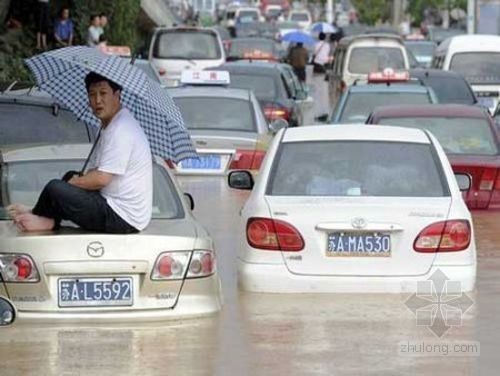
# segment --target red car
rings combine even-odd
[[[468,173],[472,179],[470,191],[462,193],[469,209],[500,209],[500,134],[496,128],[493,120],[485,110],[475,106],[448,104],[442,105],[412,105],[379,107],[374,110],[367,120],[367,124],[395,125],[405,127],[412,127],[429,130],[439,141],[447,155],[454,171],[458,173]]]

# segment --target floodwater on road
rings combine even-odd
[[[201,319],[181,320],[157,324],[145,324],[85,326],[38,326],[20,325],[0,330],[0,375],[251,375],[394,375],[413,374],[498,375],[500,339],[500,233],[500,213],[474,212],[474,221],[479,258],[477,291],[468,295],[476,302],[462,317],[462,325],[451,328],[440,340],[426,327],[416,326],[415,317],[404,304],[409,295],[389,294],[359,294],[303,295],[257,294],[238,292],[236,274],[239,211],[249,193],[227,189],[225,178],[180,178],[183,188],[192,194],[196,205],[194,213],[213,235],[218,253],[218,267],[223,286],[224,308],[218,315]],[[408,342],[452,345],[461,341],[479,341],[481,356],[410,356],[398,354],[398,344]]]

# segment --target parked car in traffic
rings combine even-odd
[[[34,205],[43,187],[51,180],[63,176],[66,171],[80,169],[90,150],[90,145],[62,144],[1,150],[0,187],[0,230],[2,234],[2,246],[0,250],[0,271],[2,282],[0,286],[16,305],[19,320],[34,321],[106,321],[110,322],[131,321],[154,321],[176,318],[212,314],[220,310],[222,300],[213,239],[193,216],[186,199],[161,159],[156,158],[153,164],[153,217],[147,228],[139,233],[129,235],[96,233],[79,229],[70,222],[63,222],[60,229],[46,232],[20,233],[7,214],[6,206],[16,201],[30,207]]]
[[[422,67],[429,68],[431,65],[434,51],[438,45],[432,41],[420,40],[406,40],[405,43],[406,48],[410,50],[415,57],[417,61]]]
[[[377,124],[424,129],[430,131],[438,140],[446,153],[455,173],[469,174],[472,179],[472,184],[469,190],[463,194],[469,209],[500,209],[500,162],[499,133],[490,115],[484,110],[476,106],[472,106],[448,104],[449,105],[408,105],[380,107],[374,110],[367,121],[368,124]]]
[[[265,38],[237,38],[232,41],[227,53],[226,61],[242,60],[240,59],[250,60],[279,61],[283,58],[285,53],[281,47],[281,45],[271,39]]]
[[[460,189],[469,189],[470,177],[462,174],[455,176],[445,154],[436,138],[429,132],[416,129],[357,125],[332,127],[318,126],[283,129],[274,138],[255,184],[249,172],[235,171],[229,174],[229,184],[232,188],[253,190],[241,212],[238,270],[239,285],[243,290],[274,293],[389,292],[397,293],[415,291],[418,281],[425,281],[439,269],[451,280],[462,282],[449,287],[457,292],[474,290],[476,276],[476,250],[471,216],[461,196]]]

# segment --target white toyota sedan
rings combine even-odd
[[[246,171],[235,171],[229,174],[229,185],[233,188],[253,190],[241,213],[238,273],[240,288],[256,292],[318,292],[411,292],[416,290],[417,281],[425,281],[439,269],[452,283],[447,284],[448,292],[456,290],[469,291],[474,289],[476,276],[476,251],[471,216],[462,198],[461,191],[469,188],[471,181],[468,175],[454,175],[446,156],[438,142],[429,132],[409,128],[357,125],[344,125],[335,127],[323,126],[284,129],[277,133],[263,162],[259,179],[254,186],[252,176]]]
[[[11,150],[1,149],[0,155],[0,296],[8,296],[17,307],[19,321],[155,321],[182,317],[212,314],[220,310],[222,302],[220,282],[216,267],[216,258],[211,237],[192,215],[187,201],[176,184],[175,180],[158,157],[153,164],[153,217],[148,227],[139,233],[126,235],[97,233],[82,230],[67,222],[58,230],[41,232],[20,233],[7,215],[6,206],[13,202],[33,206],[43,186],[52,179],[61,177],[67,171],[80,169],[90,149],[89,144],[29,147]]]

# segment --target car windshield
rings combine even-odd
[[[374,47],[357,47],[352,49],[349,61],[348,70],[349,72],[357,74],[367,74],[373,72],[382,71],[386,68],[401,69],[405,69],[405,63],[402,51],[402,48]]]
[[[422,78],[422,79],[426,85],[431,87],[435,93],[439,103],[473,104],[477,102],[472,91],[467,83],[463,78],[430,76],[429,78]]]
[[[306,142],[283,143],[279,151],[278,156],[273,165],[267,193],[273,196],[379,196],[402,197],[439,197],[449,195],[443,179],[442,167],[434,156],[429,144],[393,142],[363,141],[312,141]]]
[[[183,31],[167,31],[159,34],[155,42],[153,57],[163,59],[194,59],[198,60],[221,59],[221,52],[217,38],[215,33],[211,32]]]
[[[416,57],[432,57],[436,46],[434,43],[417,42],[413,42],[411,43],[407,43],[406,46]]]
[[[251,102],[247,100],[217,97],[178,97],[173,99],[179,107],[183,116],[184,122],[189,129],[207,129],[256,132],[256,126],[252,112]]]
[[[230,56],[243,57],[249,53],[256,53],[257,51],[262,54],[267,54],[272,55],[275,51],[274,47],[274,43],[271,41],[257,39],[255,40],[241,40],[235,39],[232,43],[228,55]]]
[[[235,74],[231,73],[231,80],[230,87],[252,90],[258,99],[274,99],[277,95],[277,91],[275,81],[273,77],[265,75]]]
[[[308,15],[305,13],[293,13],[290,18],[291,21],[301,22],[308,21],[309,19]]]
[[[76,117],[69,111],[60,109],[58,106],[43,106],[14,103],[0,103],[0,146],[40,143],[85,143],[90,141],[89,135],[85,124],[81,122],[77,121]]]
[[[371,112],[377,107],[389,104],[394,105],[419,104],[427,104],[431,103],[430,97],[427,93],[391,92],[373,92],[371,93],[350,93],[348,96],[340,118],[340,123],[348,123],[365,122]]]
[[[417,117],[413,118],[407,117],[402,117],[398,118],[392,118],[380,119],[377,123],[387,125],[393,125],[405,127],[409,127],[429,130],[438,140],[447,153],[452,154],[479,155],[498,155],[498,149],[488,122],[484,119],[456,117],[434,117]]]
[[[240,22],[244,23],[248,22],[252,22],[259,21],[259,15],[257,11],[250,10],[244,11],[246,10],[243,10],[239,12],[238,18]]]
[[[11,162],[0,166],[0,220],[10,219],[6,212],[6,207],[12,203],[20,203],[29,207],[33,207],[39,195],[43,188],[50,180],[60,178],[68,171],[73,170],[79,170],[83,166],[84,160],[45,160],[41,161]],[[153,219],[168,219],[179,218],[184,215],[179,198],[172,182],[167,173],[163,171],[161,167],[155,163],[153,170]]]
[[[462,74],[470,84],[496,84],[500,83],[500,53],[490,52],[475,52],[473,53],[458,53],[453,56],[450,65],[450,70],[452,70]]]

